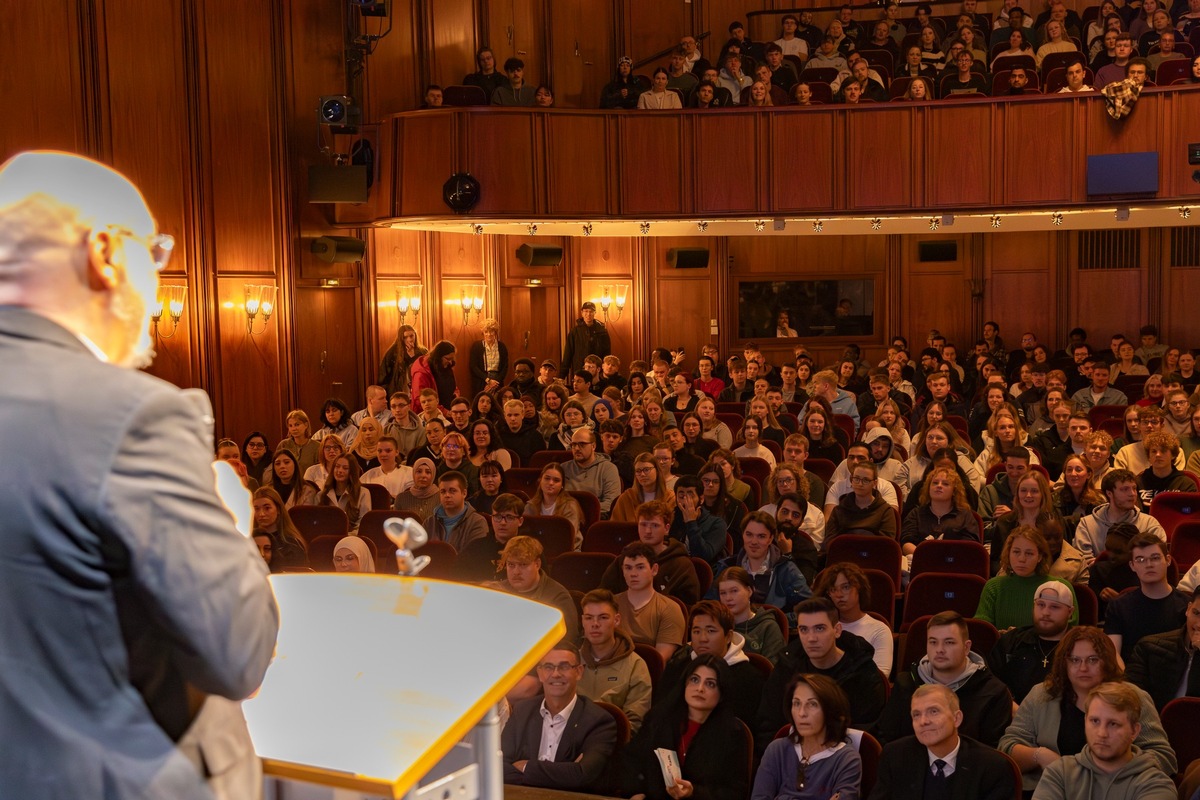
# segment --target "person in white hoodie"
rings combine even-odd
[[[1163,772],[1154,758],[1133,744],[1142,727],[1140,723],[1142,700],[1133,685],[1120,682],[1109,682],[1098,685],[1090,691],[1086,702],[1085,733],[1087,744],[1079,754],[1060,758],[1047,767],[1033,794],[1033,800],[1173,800],[1178,796],[1174,781]]]
[[[1075,546],[1084,556],[1089,566],[1105,548],[1108,531],[1113,525],[1122,522],[1133,524],[1141,532],[1152,532],[1164,541],[1168,540],[1165,531],[1159,521],[1139,510],[1137,480],[1133,473],[1124,469],[1111,469],[1103,478],[1101,489],[1109,502],[1099,506],[1090,514],[1081,519],[1075,533]]]
[[[654,702],[671,695],[673,689],[683,680],[688,664],[699,655],[712,655],[722,659],[729,665],[732,678],[730,696],[735,715],[749,727],[754,723],[766,677],[751,661],[744,651],[745,637],[734,630],[735,621],[729,609],[716,600],[704,600],[692,606],[688,619],[689,641],[668,662],[654,689]]]

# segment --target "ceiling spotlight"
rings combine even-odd
[[[1178,209],[1179,215],[1182,219],[1190,219],[1191,209],[1185,206]]]
[[[582,230],[584,237],[592,235],[593,229],[593,224],[590,222],[583,224]]]
[[[697,229],[700,233],[704,233],[707,231],[709,224],[707,221],[701,221],[697,223]]]
[[[537,234],[538,226],[531,222],[528,226],[528,231],[530,236],[534,236]]]
[[[813,231],[818,233],[823,231],[823,220],[815,220],[812,224]]]
[[[877,231],[881,230],[882,224],[882,220],[879,218],[875,218],[870,221],[872,231]]]
[[[757,232],[761,232],[765,231],[766,222],[763,220],[759,220],[754,223],[755,231]]]
[[[934,217],[929,220],[928,226],[931,231],[937,231],[941,225],[941,221],[938,217]]]
[[[994,229],[1000,228],[1001,224],[1001,217],[997,215],[993,215],[990,220],[991,227]]]
[[[1056,226],[1062,226],[1063,222],[1063,212],[1054,212],[1052,215],[1052,224]]]
[[[642,222],[639,227],[640,233],[643,235],[648,235],[650,228],[650,222]]]
[[[472,232],[476,235],[483,235],[483,224],[472,224]]]

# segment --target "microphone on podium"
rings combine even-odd
[[[400,575],[415,576],[431,563],[431,558],[427,556],[414,557],[411,549],[418,549],[428,542],[429,538],[427,531],[419,522],[410,518],[391,517],[383,523],[383,529],[387,537],[397,546],[396,557]]]

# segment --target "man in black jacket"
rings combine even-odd
[[[1012,718],[1012,696],[1003,682],[990,673],[981,655],[971,652],[966,621],[956,612],[948,611],[932,616],[927,627],[927,655],[909,670],[899,674],[879,721],[876,735],[882,742],[891,742],[907,735],[911,727],[910,707],[916,690],[924,684],[942,684],[957,694],[963,717],[961,732],[984,744],[995,748]]]
[[[584,369],[584,358],[593,354],[603,358],[611,354],[611,344],[609,335],[604,325],[596,320],[596,308],[594,302],[586,301],[581,305],[580,316],[576,321],[574,328],[568,333],[561,364],[562,374],[571,375],[576,371]]]
[[[1151,695],[1158,710],[1177,697],[1200,697],[1200,661],[1197,657],[1197,649],[1200,645],[1200,586],[1192,594],[1186,612],[1184,627],[1144,637],[1135,646],[1126,668],[1126,679]]]
[[[564,641],[556,646],[537,665],[537,674],[543,688],[543,696],[516,701],[502,735],[505,783],[579,792],[597,793],[602,791],[601,780],[616,744],[616,723],[610,714],[576,692],[576,686],[584,671],[578,648]],[[554,742],[546,742],[547,729],[552,731],[558,727]]]
[[[837,682],[845,691],[850,700],[850,723],[855,728],[870,728],[878,718],[885,701],[884,679],[874,662],[874,648],[865,640],[851,633],[842,631],[836,606],[827,598],[813,598],[799,603],[795,608],[798,639],[790,644],[768,679],[763,690],[755,733],[757,751],[763,751],[788,718],[785,714],[785,689],[790,680],[798,673],[822,674]]]
[[[1067,631],[1075,603],[1070,587],[1059,581],[1049,580],[1037,588],[1034,597],[1033,624],[1008,631],[1001,636],[988,657],[988,665],[994,675],[1007,685],[1015,702],[1020,703],[1034,686],[1045,680],[1059,643]]]
[[[916,735],[908,735],[885,746],[879,762],[877,779],[868,800],[1009,800],[1017,791],[1015,773],[1004,755],[961,734],[963,714],[959,707],[959,696],[940,684],[927,684],[916,690],[905,710],[908,727]]]

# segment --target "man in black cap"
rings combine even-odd
[[[584,369],[584,358],[593,354],[603,358],[611,354],[611,344],[609,335],[604,325],[596,320],[596,308],[594,302],[586,301],[581,305],[580,317],[576,321],[574,328],[568,333],[561,364],[565,374],[572,374],[576,371]]]

